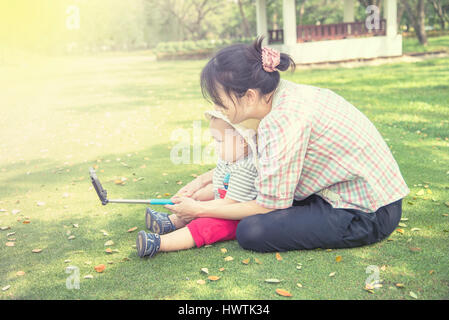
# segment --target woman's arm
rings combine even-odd
[[[240,220],[248,216],[258,214],[271,212],[274,209],[269,209],[261,206],[256,203],[256,200],[245,202],[238,202],[234,200],[225,198],[202,202],[193,200],[193,199],[186,197],[173,197],[172,200],[175,205],[166,205],[165,207],[178,216],[184,219],[192,219],[200,217],[207,217],[234,220]]]
[[[204,203],[201,210],[197,213],[197,217],[210,217],[226,219],[235,220],[240,220],[246,217],[257,214],[262,214],[267,213],[273,211],[273,209],[269,209],[261,206],[256,203],[256,200],[245,202],[240,202],[234,201],[234,203],[228,203],[225,205],[218,203]]]

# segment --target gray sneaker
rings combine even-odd
[[[159,251],[160,247],[160,236],[157,234],[147,233],[144,231],[140,231],[137,236],[136,243],[137,254],[142,258],[145,257],[151,257],[153,256]]]
[[[168,214],[155,211],[148,207],[146,209],[145,220],[147,229],[152,232],[158,234],[165,234],[176,230],[176,228],[169,218]]]

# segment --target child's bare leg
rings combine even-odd
[[[174,251],[183,250],[195,247],[195,243],[191,234],[187,227],[183,227],[179,229],[167,234],[161,235],[160,238],[161,239],[159,251]]]

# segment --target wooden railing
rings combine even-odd
[[[304,42],[326,40],[331,40],[358,37],[384,35],[386,34],[386,20],[384,19],[379,20],[379,28],[375,29],[371,29],[367,28],[365,22],[357,22],[343,23],[319,25],[303,25],[297,26],[297,42]],[[283,29],[279,30],[268,30],[269,38],[269,43],[283,43]]]
[[[284,42],[283,37],[283,29],[278,29],[280,30],[268,30],[268,33],[269,39],[268,39],[270,44],[273,43],[280,43],[282,44]]]

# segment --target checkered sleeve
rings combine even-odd
[[[311,131],[309,123],[305,118],[288,116],[284,114],[279,114],[279,116],[271,116],[259,130],[259,174],[256,180],[256,185],[258,192],[256,202],[263,207],[275,209],[283,209],[291,206],[294,199],[295,190],[298,184],[302,169]]]

